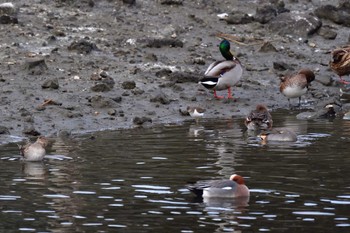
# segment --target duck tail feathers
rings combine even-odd
[[[205,77],[203,78],[199,81],[200,85],[201,83],[205,88],[210,89],[214,88],[217,84],[218,82],[218,78],[216,77]]]

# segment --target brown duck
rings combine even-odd
[[[350,73],[350,45],[348,45],[341,48],[337,48],[332,51],[331,56],[332,54],[332,59],[329,64],[331,69],[338,75],[342,83],[346,84],[350,84],[350,82],[348,82],[342,79],[342,76],[349,75]]]
[[[299,105],[300,107],[301,96],[305,94],[306,93],[311,82],[315,79],[315,75],[314,74],[311,70],[306,68],[307,69],[302,69],[296,74],[295,74],[288,76],[281,77],[280,90],[280,92],[288,98],[288,101],[290,101],[290,98],[299,98]]]
[[[272,128],[273,123],[271,115],[268,110],[266,106],[262,104],[258,104],[256,107],[256,109],[251,111],[246,118],[244,122],[248,130],[267,130]]]
[[[18,145],[19,147],[20,153],[23,157],[24,160],[29,161],[41,161],[44,157],[46,153],[46,151],[45,149],[48,144],[48,140],[47,138],[43,136],[39,136],[34,144],[29,142],[27,144],[23,145]]]

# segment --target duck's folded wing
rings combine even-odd
[[[232,69],[237,65],[234,61],[229,61],[226,60],[222,61],[218,61],[211,64],[206,71],[205,74],[207,76],[219,77],[228,71]]]

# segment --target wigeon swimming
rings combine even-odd
[[[350,82],[344,81],[342,78],[342,76],[349,75],[350,73],[350,45],[348,45],[341,48],[337,48],[333,50],[331,54],[332,58],[329,64],[331,69],[338,75],[342,83],[346,84],[350,84]]]
[[[284,142],[293,142],[297,141],[297,134],[293,131],[291,129],[285,128],[275,128],[270,131],[262,132],[259,136],[261,139],[263,143],[263,144],[269,142],[267,141]]]
[[[231,175],[230,179],[226,180],[218,180],[206,182],[204,181],[200,181],[194,184],[195,185],[188,186],[188,189],[199,197],[208,198],[225,198],[246,197],[250,195],[250,193],[248,188],[245,184],[243,177],[239,175],[235,174]]]
[[[193,117],[196,121],[196,122],[200,121],[198,120],[203,117],[205,112],[205,109],[203,108],[197,107],[193,107],[189,106],[188,105],[187,110],[191,117]]]
[[[230,42],[224,39],[220,42],[219,48],[222,55],[226,60],[216,61],[211,64],[207,69],[205,73],[205,77],[198,82],[206,88],[214,90],[214,97],[220,99],[225,98],[222,96],[218,96],[216,92],[217,91],[228,89],[228,99],[233,99],[231,88],[237,84],[241,78],[243,73],[243,69],[241,64],[238,58],[234,57],[230,51]]]
[[[272,117],[268,110],[266,106],[262,104],[258,104],[255,110],[252,110],[246,118],[244,122],[244,123],[248,130],[267,130],[272,128],[273,122]]]
[[[41,161],[44,157],[46,153],[45,147],[46,148],[48,144],[48,140],[47,138],[43,136],[39,136],[34,144],[29,142],[27,144],[23,145],[18,145],[19,147],[20,153],[25,161]]]
[[[309,69],[302,69],[296,74],[295,74],[288,76],[281,77],[280,90],[280,92],[288,98],[289,104],[290,102],[290,98],[299,98],[299,105],[300,107],[301,96],[305,94],[307,91],[311,82],[315,79],[315,76],[313,72]]]

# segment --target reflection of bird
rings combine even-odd
[[[261,139],[263,144],[267,143],[269,141],[289,142],[293,142],[297,141],[297,136],[295,132],[289,129],[285,128],[275,128],[270,131],[266,132],[263,132],[259,135]]]
[[[249,188],[245,185],[243,177],[239,175],[235,174],[230,177],[230,180],[219,180],[206,182],[204,181],[200,181],[192,185],[188,186],[188,189],[199,197],[208,198],[210,197],[215,198],[229,198],[249,196]]]
[[[300,107],[301,96],[305,94],[307,91],[310,84],[315,78],[315,76],[313,72],[309,69],[301,69],[298,73],[293,75],[282,77],[281,78],[280,88],[280,92],[288,98],[289,104],[290,102],[290,98],[299,98],[299,105]]]
[[[338,75],[342,83],[346,84],[350,84],[350,82],[347,82],[342,79],[342,76],[349,75],[350,73],[350,45],[340,48],[334,49],[331,54],[332,55],[332,59],[329,64],[331,69]]]
[[[48,145],[48,139],[43,136],[39,136],[36,141],[35,143],[28,143],[25,145],[18,145],[20,150],[20,154],[22,155],[24,160],[29,161],[41,161],[44,157],[46,153],[45,147]]]
[[[200,117],[201,119],[204,115],[205,109],[198,107],[191,107],[189,106],[188,105],[187,110],[191,117],[193,117],[196,121],[197,123]]]
[[[206,88],[214,90],[214,98],[223,98],[223,96],[217,96],[216,91],[228,89],[228,98],[232,99],[231,87],[237,84],[240,79],[241,79],[243,71],[241,64],[238,58],[234,57],[230,51],[230,45],[229,41],[223,39],[219,46],[220,51],[222,55],[226,60],[217,61],[212,63],[207,69],[205,73],[205,77],[198,82]]]
[[[257,105],[255,110],[252,110],[246,118],[244,122],[248,130],[262,130],[271,129],[273,123],[271,115],[265,105],[260,104],[258,105]]]

